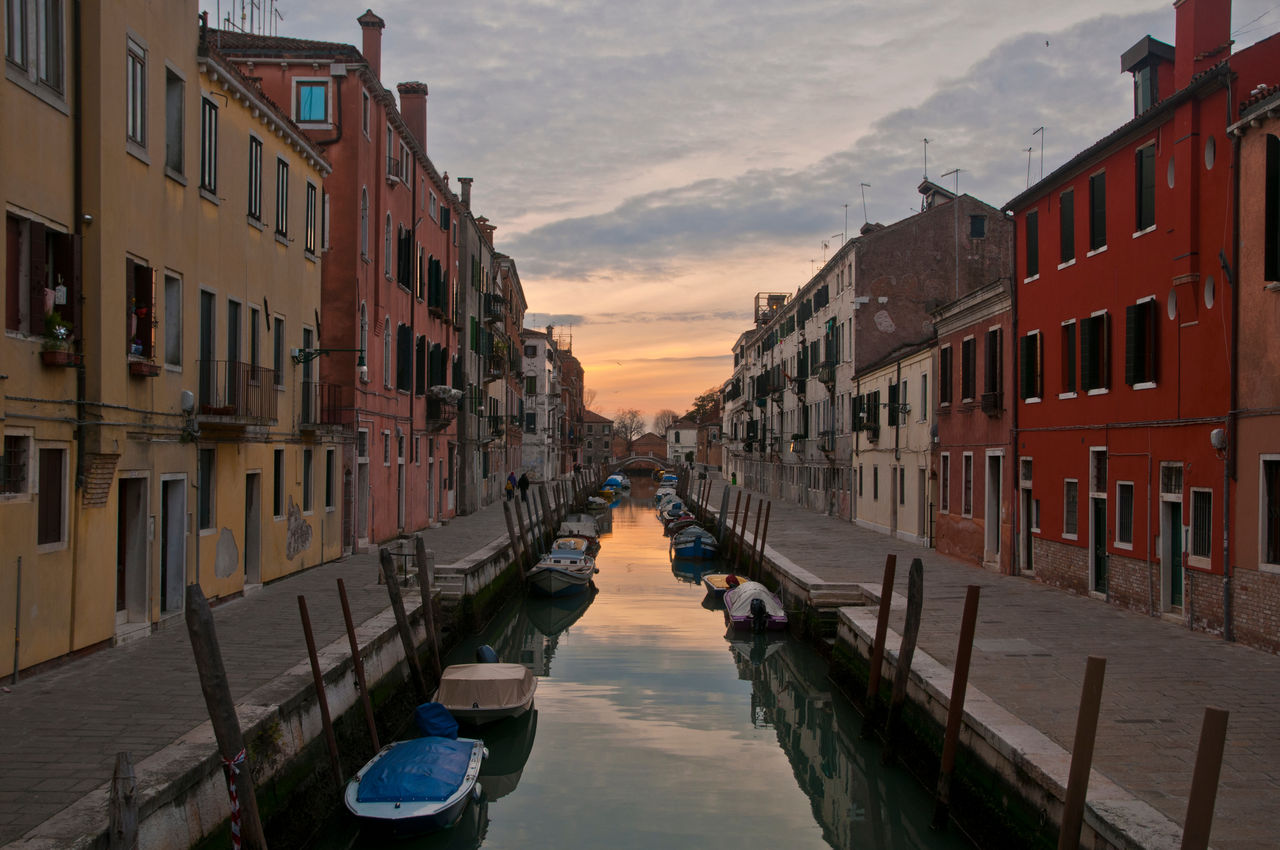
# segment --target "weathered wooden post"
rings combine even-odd
[[[878,700],[890,608],[896,570],[896,555],[891,553],[886,556],[876,629],[873,640],[865,701],[865,711],[861,734],[864,739],[868,737],[877,724]]]
[[[539,489],[539,494],[543,517],[542,533],[544,546],[548,543],[553,529],[554,516],[551,508],[546,486],[545,484],[540,484]]]
[[[430,696],[419,661],[395,572],[395,568],[390,551],[384,547],[380,553],[381,568],[386,579],[388,591],[403,649],[410,672],[410,676],[417,688],[423,702],[429,701]]]
[[[136,777],[129,752],[117,752],[109,800],[109,817],[108,850],[138,850],[138,809]]]
[[[364,712],[371,738],[374,753],[381,749],[378,736],[375,717],[367,685],[362,655],[359,648],[344,582],[342,578],[337,578],[337,585],[347,634],[352,655],[353,666]]]
[[[743,559],[743,551],[746,546],[745,530],[750,513],[752,498],[752,494],[748,493],[737,536],[738,543],[735,554],[735,567],[740,567]]]
[[[728,541],[728,550],[729,560],[731,565],[735,563],[736,543],[734,539],[734,535],[738,520],[738,515],[742,497],[742,490],[740,489],[736,493],[734,508],[731,521],[729,525]]]
[[[765,548],[770,521],[772,503],[770,499],[765,506],[765,514],[757,558],[756,573],[757,578],[763,577],[764,570]]]
[[[442,665],[437,632],[434,619],[433,580],[435,561],[434,551],[427,550],[421,534],[415,534],[415,562],[419,580],[423,620],[431,652],[432,670],[435,682],[439,683],[442,671]]]
[[[882,756],[882,762],[889,765],[896,756],[896,742],[897,728],[906,697],[907,686],[920,625],[923,596],[923,565],[921,559],[914,558],[909,569],[907,614],[902,639],[895,668],[892,694],[885,725],[885,746]]]
[[[508,532],[511,548],[513,562],[517,565],[519,575],[522,582],[524,577],[523,568],[523,551],[521,547],[521,542],[516,532],[514,520],[512,514],[512,503],[504,500],[503,507],[504,517]]]
[[[218,644],[212,613],[199,584],[187,585],[185,617],[202,690],[227,778],[232,809],[231,817],[233,840],[242,840],[243,846],[255,850],[264,850],[267,846],[258,808],[252,775],[243,738]]]
[[[1196,758],[1188,804],[1181,850],[1205,850],[1208,846],[1224,749],[1229,712],[1220,708],[1206,707],[1202,724],[1202,730]]]
[[[725,534],[726,521],[728,509],[729,492],[730,488],[727,484],[722,488],[721,495],[721,504],[718,516],[718,537],[722,546],[726,545]]]
[[[532,529],[526,530],[525,521],[525,516],[521,509],[521,500],[517,499],[514,504],[514,511],[518,525],[521,542],[522,557],[521,564],[522,568],[527,568],[532,562],[534,556],[531,545]]]
[[[312,675],[324,733],[336,787],[340,789],[344,784],[339,754],[322,673],[319,663],[305,596],[299,594],[297,598]]]
[[[1058,845],[1059,850],[1078,850],[1095,739],[1106,664],[1106,659],[1098,656],[1088,656],[1069,771],[1068,783]]]
[[[751,546],[748,550],[747,555],[746,574],[753,577],[758,548],[760,543],[761,523],[764,506],[764,500],[763,497],[757,505],[756,521]]]
[[[953,772],[959,733],[963,718],[968,674],[970,665],[980,591],[980,586],[970,585],[967,589],[953,677],[953,681],[939,775],[937,785],[932,827],[937,830],[946,824],[949,809],[951,776]]]

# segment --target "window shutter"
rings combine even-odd
[[[67,295],[67,308],[68,315],[64,316],[72,324],[74,337],[78,340],[82,338],[82,250],[82,239],[80,235],[74,234],[70,237],[71,251],[71,272]]]
[[[1043,397],[1044,392],[1043,387],[1043,334],[1037,333],[1034,337],[1034,357],[1033,388],[1035,397]]]
[[[1069,190],[1061,195],[1059,208],[1060,218],[1060,263],[1067,263],[1074,258],[1074,192]]]
[[[950,403],[952,399],[952,349],[948,347],[940,350],[939,403]]]
[[[1158,331],[1156,305],[1155,301],[1149,301],[1143,303],[1144,321],[1144,333],[1146,368],[1146,380],[1153,382],[1158,381],[1157,372],[1158,356],[1157,335]]]
[[[1096,387],[1094,375],[1097,358],[1097,345],[1096,324],[1093,317],[1080,321],[1080,382],[1081,390],[1087,392]]]
[[[1280,137],[1269,133],[1266,138],[1265,213],[1264,240],[1265,244],[1264,259],[1264,278],[1269,281],[1280,281]]]
[[[451,209],[446,206],[441,206],[440,211],[440,225],[442,230],[448,230],[450,226],[450,219]]]
[[[1025,400],[1032,397],[1031,362],[1032,340],[1031,336],[1023,336],[1020,341],[1020,397]]]
[[[891,383],[888,388],[888,401],[890,413],[890,420],[892,421],[898,400],[898,384],[894,383]]]
[[[44,333],[44,292],[47,275],[46,260],[47,254],[46,243],[47,235],[45,225],[31,220],[28,225],[29,241],[28,262],[30,299],[28,332],[32,335],[39,335]]]
[[[125,334],[125,351],[126,355],[131,353],[132,338],[130,325],[131,321],[130,317],[133,312],[128,299],[135,297],[136,263],[131,259],[126,258],[126,301],[124,314]]]
[[[1125,358],[1125,383],[1131,386],[1140,381],[1140,366],[1136,361],[1144,347],[1137,338],[1141,331],[1137,305],[1130,305],[1126,307]]]
[[[145,350],[145,355],[153,360],[156,350],[156,331],[158,324],[155,307],[157,303],[156,291],[157,285],[157,270],[152,267],[149,271],[149,297],[147,305],[146,327],[143,329]]]

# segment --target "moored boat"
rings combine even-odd
[[[726,591],[741,584],[746,579],[735,574],[710,573],[703,576],[702,581],[710,596],[721,601]]]
[[[749,629],[755,632],[784,629],[787,625],[787,616],[778,598],[763,585],[753,581],[745,581],[726,591],[724,595],[725,614],[726,624],[738,629]]]
[[[523,714],[532,706],[538,681],[529,669],[520,664],[495,662],[480,663],[451,665],[444,670],[434,700],[447,708],[452,715],[462,722],[478,725]]]
[[[588,587],[596,570],[593,559],[583,554],[554,553],[545,556],[527,572],[527,579],[531,589],[546,596],[564,596],[584,592]]]
[[[672,534],[671,551],[676,558],[705,560],[715,558],[718,553],[718,545],[712,533],[696,525],[691,525]]]

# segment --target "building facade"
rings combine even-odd
[[[697,452],[698,423],[686,418],[681,418],[669,426],[665,433],[667,458],[682,465],[690,465],[696,460]]]
[[[613,420],[588,409],[583,413],[583,441],[582,464],[589,467],[605,464],[612,460]]]
[[[523,329],[520,336],[522,345],[522,372],[524,383],[524,432],[522,436],[522,470],[548,481],[559,471],[563,462],[561,441],[559,436],[563,413],[558,356],[550,328],[547,332]]]

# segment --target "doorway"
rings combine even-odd
[[[357,547],[362,550],[369,544],[370,483],[368,448],[369,433],[367,429],[360,429],[357,434],[356,487],[355,531]]]
[[[120,627],[132,623],[148,623],[147,586],[147,478],[120,478],[119,483],[117,529],[116,626]]]
[[[1034,574],[1032,526],[1033,512],[1032,487],[1022,487],[1020,493],[1020,502],[1018,536],[1019,540],[1018,552],[1019,556],[1019,570],[1024,573]]]
[[[1103,594],[1107,594],[1107,556],[1106,547],[1107,525],[1107,499],[1091,498],[1091,521],[1090,525],[1091,541],[1090,557],[1091,567],[1091,582],[1090,587],[1092,591]]]
[[[161,547],[160,598],[162,615],[182,611],[186,576],[187,525],[186,514],[186,476],[162,480],[161,537]]]
[[[1181,613],[1183,606],[1183,551],[1182,502],[1166,501],[1161,503],[1161,610]]]
[[[927,473],[925,468],[918,468],[917,483],[917,529],[922,541],[927,545],[932,545],[927,524]]]
[[[1002,456],[988,454],[985,485],[984,528],[984,562],[990,565],[999,565],[1001,549],[1001,521],[1003,509],[1002,486]]]
[[[246,586],[261,584],[261,472],[246,473],[245,484],[245,504],[244,551],[244,582]]]

